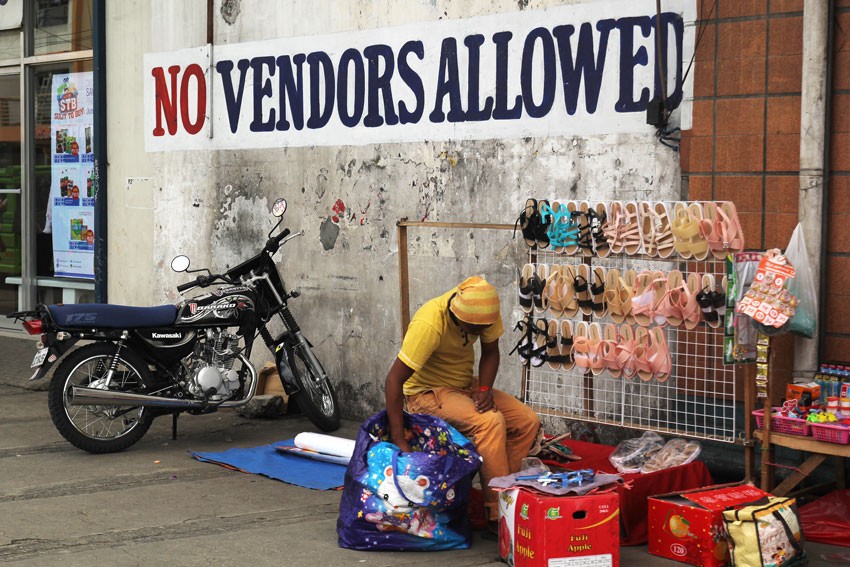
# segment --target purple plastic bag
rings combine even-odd
[[[472,477],[480,466],[481,460],[472,443],[452,427],[437,417],[425,414],[404,414],[405,426],[413,435],[409,442],[414,451],[405,454],[389,440],[386,412],[382,410],[361,425],[353,455],[346,471],[337,529],[340,547],[361,550],[436,550],[468,548],[470,532],[467,507]]]

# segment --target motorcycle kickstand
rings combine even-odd
[[[172,440],[176,440],[177,438],[177,427],[178,417],[180,412],[176,411],[172,413]]]

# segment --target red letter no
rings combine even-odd
[[[153,136],[162,136],[166,134],[162,126],[162,120],[164,116],[169,135],[174,135],[177,131],[178,96],[181,123],[185,131],[191,135],[197,134],[203,127],[206,117],[206,104],[207,94],[205,77],[202,68],[196,64],[191,64],[186,69],[180,81],[180,86],[178,94],[178,77],[181,67],[176,65],[168,67],[169,82],[162,67],[153,68],[151,72],[155,80],[156,116],[156,125],[153,131]],[[197,84],[196,112],[194,122],[190,121],[189,112],[189,81],[194,77]]]

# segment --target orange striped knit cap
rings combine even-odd
[[[500,306],[498,293],[495,288],[480,276],[473,276],[465,280],[458,286],[458,290],[450,304],[451,312],[460,320],[471,325],[490,325],[496,323],[500,316]]]

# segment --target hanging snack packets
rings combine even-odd
[[[757,322],[769,327],[781,328],[794,314],[798,300],[785,287],[786,282],[795,276],[796,271],[781,254],[778,249],[773,249],[766,252],[759,263],[752,285],[736,308],[736,312],[749,316]]]

